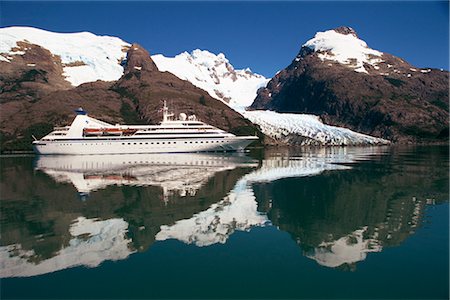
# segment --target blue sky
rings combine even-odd
[[[117,36],[128,42],[138,42],[153,54],[160,53],[166,56],[171,56],[198,48],[208,50],[215,53],[223,52],[233,65],[237,68],[249,67],[255,72],[271,77],[279,70],[287,66],[297,54],[302,44],[314,36],[317,31],[322,31],[345,25],[354,28],[360,37],[372,48],[398,56],[418,67],[429,67],[449,69],[449,11],[448,2],[422,1],[409,2],[405,1],[394,1],[360,2],[356,1],[308,2],[303,1],[273,2],[269,1],[225,2],[215,1],[193,2],[188,1],[160,2],[143,1],[129,2],[114,1],[50,2],[0,1],[0,23],[1,27],[17,25],[30,26],[58,32],[90,31],[96,34]]]

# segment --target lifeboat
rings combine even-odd
[[[120,135],[125,134],[130,130],[126,129],[124,130],[120,128],[84,128],[83,131],[83,135],[86,136],[92,136],[111,135]],[[137,131],[135,129],[133,133]]]
[[[102,135],[102,129],[100,128],[84,128],[83,131],[83,135],[86,136],[95,136]]]

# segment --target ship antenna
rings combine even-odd
[[[163,113],[163,122],[166,122],[167,121],[168,109],[166,104],[166,100],[164,100]]]
[[[168,108],[166,104],[166,100],[164,100],[163,113],[163,122],[165,122],[170,120],[172,119],[168,119],[174,116],[174,114],[173,113],[169,113],[169,112]]]

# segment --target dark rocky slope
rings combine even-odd
[[[447,71],[415,68],[400,58],[384,53],[379,56],[368,56],[368,60],[377,59],[381,61],[373,64],[365,62],[363,66],[366,72],[356,72],[357,59],[344,64],[333,59],[333,53],[329,50],[317,50],[305,44],[297,56],[288,67],[280,72],[268,83],[267,87],[260,90],[251,108],[256,109],[266,109],[282,112],[306,113],[320,115],[323,121],[328,124],[347,127],[356,131],[402,143],[415,142],[442,142],[448,140],[449,75]],[[352,28],[342,27],[334,30],[343,35],[351,35],[357,37]]]

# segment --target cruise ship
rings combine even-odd
[[[259,138],[255,136],[237,136],[200,121],[194,115],[188,116],[184,112],[180,114],[178,119],[174,119],[174,114],[170,113],[164,101],[163,111],[163,121],[158,125],[114,125],[89,117],[82,107],[76,110],[77,115],[70,126],[60,127],[55,127],[53,131],[39,140],[33,141],[33,148],[36,153],[44,155],[87,154],[125,154],[195,152],[230,151],[242,151],[252,142]]]

